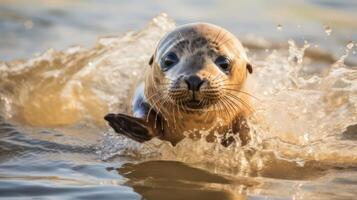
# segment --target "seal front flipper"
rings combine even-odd
[[[108,121],[110,126],[114,129],[117,133],[125,135],[130,138],[136,141],[140,142],[144,142],[149,140],[153,138],[155,134],[154,133],[154,132],[146,121],[142,119],[133,117],[123,114],[118,113],[120,114],[109,114],[104,117],[104,119]]]

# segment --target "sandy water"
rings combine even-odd
[[[175,22],[168,15],[162,14],[153,19],[145,26],[118,36],[101,38],[90,48],[75,46],[61,51],[49,50],[40,55],[21,61],[9,61],[0,65],[0,197],[22,199],[34,198],[45,199],[244,199],[353,199],[357,196],[357,67],[355,60],[356,43],[348,41],[339,42],[338,50],[330,50],[317,40],[287,39],[283,42],[270,42],[250,36],[242,39],[247,48],[255,70],[249,80],[250,88],[258,100],[254,101],[256,112],[249,122],[254,136],[252,143],[244,147],[234,146],[226,148],[203,141],[186,139],[174,147],[162,141],[153,140],[145,144],[140,144],[115,134],[105,123],[102,118],[107,112],[125,112],[128,104],[127,98],[140,77],[157,42],[163,35],[175,27]],[[335,41],[328,41],[329,29],[321,28],[321,39],[332,46]],[[274,27],[276,32],[284,31],[286,27]]]

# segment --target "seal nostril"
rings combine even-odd
[[[187,84],[188,90],[191,90],[191,86],[190,82],[186,79],[184,79],[185,83]]]
[[[196,75],[192,75],[186,78],[185,79],[186,84],[188,85],[188,89],[191,90],[195,91],[199,91],[200,88],[204,81],[199,77]]]

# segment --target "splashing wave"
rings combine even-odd
[[[346,48],[346,54],[335,62],[318,69],[311,60],[314,56],[304,57],[305,53],[309,52],[310,46],[308,41],[300,47],[292,40],[288,40],[288,48],[273,49],[268,56],[251,52],[254,59],[255,72],[249,81],[251,92],[258,99],[255,103],[256,112],[249,122],[255,137],[252,143],[244,147],[234,146],[227,148],[200,140],[185,139],[175,147],[156,139],[144,144],[139,144],[109,131],[104,136],[98,150],[103,160],[112,159],[116,156],[125,156],[138,157],[143,160],[161,159],[166,160],[176,160],[227,173],[241,174],[277,176],[281,170],[297,169],[304,168],[300,175],[315,172],[321,168],[335,166],[357,166],[357,144],[343,135],[347,127],[354,127],[357,121],[357,68],[353,66],[344,66],[344,60],[349,54],[350,48]],[[15,61],[0,64],[0,114],[8,120],[36,127],[63,127],[81,124],[105,128],[102,117],[108,112],[126,112],[128,100],[136,83],[140,80],[149,58],[160,38],[175,27],[174,21],[163,14],[155,18],[141,31],[129,32],[119,37],[100,38],[92,49],[86,49],[76,46],[61,52],[50,50],[35,58],[25,61]],[[249,47],[259,48],[259,44],[243,41]],[[355,134],[355,130],[347,133]],[[326,57],[331,62],[331,56]]]

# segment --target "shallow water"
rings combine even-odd
[[[356,42],[350,42],[356,34],[355,24],[349,20],[355,15],[346,6],[353,10],[354,2],[334,5],[332,1],[313,1],[301,5],[314,10],[316,15],[327,10],[337,16],[333,22],[344,27],[330,30],[310,22],[301,23],[301,32],[289,28],[293,22],[279,26],[270,20],[271,26],[262,26],[261,31],[254,30],[254,23],[246,18],[237,21],[249,24],[240,33],[232,21],[222,23],[239,35],[247,48],[254,67],[254,72],[249,81],[251,92],[258,100],[254,100],[255,114],[249,121],[254,136],[252,143],[244,147],[234,146],[227,148],[203,141],[186,139],[174,147],[167,143],[155,139],[145,144],[139,144],[116,134],[107,126],[102,118],[108,112],[126,112],[129,96],[159,39],[175,27],[174,20],[164,14],[155,17],[143,28],[136,27],[134,31],[125,32],[120,36],[100,38],[93,47],[86,48],[75,46],[61,51],[49,50],[42,54],[22,61],[9,61],[0,65],[0,196],[5,198],[84,199],[273,199],[354,199],[357,195],[357,67],[355,61]],[[76,44],[91,40],[77,37],[69,38],[59,32],[60,41],[53,45]],[[15,39],[13,52],[19,56],[30,56],[26,50],[20,51],[16,44],[23,44]],[[172,11],[179,22],[186,22],[185,15]],[[59,27],[84,26],[80,23],[73,25],[64,20]],[[45,5],[36,9],[47,10],[52,15],[51,6]],[[67,14],[73,11],[65,6],[72,4],[60,3]],[[222,14],[210,21],[220,24]],[[310,39],[301,38],[305,31],[312,35]],[[14,58],[10,53],[3,53],[3,59]],[[242,32],[259,34],[254,39]],[[54,40],[46,34],[41,42]],[[21,7],[14,7],[18,14],[23,14]],[[1,46],[1,52],[9,51],[7,46]],[[34,40],[25,45],[41,44]],[[1,8],[6,9],[15,5],[11,3]],[[28,8],[26,12],[32,13],[34,8]],[[87,36],[99,32],[92,30]],[[150,10],[141,14],[147,17]],[[208,3],[208,9],[216,3]],[[51,32],[59,29],[47,28]],[[260,10],[271,6],[263,5]],[[254,1],[247,7],[256,5]],[[165,7],[166,2],[158,3]],[[83,11],[78,18],[87,13]],[[115,12],[108,8],[108,13]],[[256,20],[264,17],[255,16]],[[93,6],[93,2],[85,5]]]

